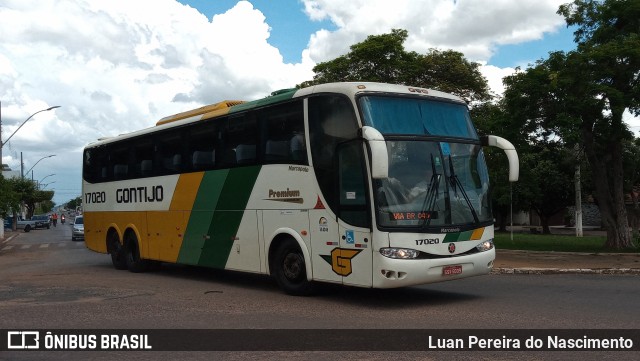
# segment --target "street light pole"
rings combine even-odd
[[[2,128],[1,105],[0,101],[0,176],[4,169],[2,161],[3,153],[3,147],[18,130],[29,120],[34,116],[40,112],[49,111],[56,108],[58,108],[61,106],[53,106],[36,112],[29,116],[5,141],[2,141]],[[3,217],[0,217],[0,221],[2,222],[2,226],[0,226],[0,239],[4,239],[4,221]]]
[[[49,111],[53,109],[59,108],[61,106],[54,106],[38,111],[29,116],[5,141],[4,140],[3,142],[1,138],[2,132],[2,127],[1,112],[0,115],[0,165],[2,162],[2,149],[7,142],[13,137],[18,130],[20,130],[25,123],[37,114],[41,112]],[[0,103],[0,110],[1,108],[1,101]]]
[[[52,155],[50,155],[43,157],[36,162],[25,174],[29,175],[28,174],[40,161],[46,158],[48,158],[56,156],[55,154]],[[33,178],[33,172],[32,174],[32,180]],[[24,178],[24,175],[22,175],[22,178]]]
[[[37,186],[39,190],[40,185],[42,184],[43,180],[51,176],[53,176],[56,174],[50,174],[44,177],[39,181],[38,180]]]

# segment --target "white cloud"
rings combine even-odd
[[[326,61],[347,53],[350,45],[362,41],[369,35],[387,33],[397,27],[408,31],[409,36],[405,44],[405,49],[425,53],[431,48],[460,50],[468,59],[483,64],[481,71],[487,79],[493,92],[500,95],[503,91],[502,77],[512,74],[515,68],[500,68],[486,64],[499,45],[514,44],[542,38],[545,33],[553,33],[565,24],[563,18],[555,13],[564,0],[427,0],[423,1],[407,0],[354,0],[347,2],[340,0],[303,0],[307,15],[314,20],[329,19],[339,28],[335,31],[321,30],[312,35],[309,44],[309,55],[314,62]]]
[[[210,20],[199,12],[174,0],[47,0],[13,0],[0,4],[0,99],[2,106],[3,138],[7,138],[30,114],[53,105],[62,106],[53,112],[39,114],[25,124],[4,149],[2,161],[19,170],[21,151],[27,169],[45,155],[56,154],[54,158],[43,160],[34,170],[36,179],[40,173],[73,174],[74,180],[55,183],[72,183],[70,193],[80,194],[80,149],[100,137],[115,135],[150,126],[164,116],[225,99],[254,99],[311,78],[313,64],[307,56],[302,64],[284,64],[279,51],[267,43],[270,29],[263,14],[249,3],[242,1],[225,13],[217,15]],[[66,198],[55,197],[57,202],[65,202],[75,195],[65,194]]]
[[[61,105],[55,111],[38,114],[19,131],[3,151],[3,162],[19,169],[21,151],[27,169],[44,156],[53,154],[57,156],[43,161],[34,169],[35,179],[55,172],[56,202],[62,203],[80,194],[80,149],[95,139],[151,126],[162,117],[223,99],[255,99],[312,78],[312,68],[317,62],[326,61],[348,52],[349,46],[363,40],[369,35],[386,33],[395,27],[409,30],[406,48],[423,53],[432,48],[461,50],[469,60],[484,62],[482,70],[494,91],[501,92],[501,77],[514,70],[497,68],[486,63],[498,46],[539,38],[563,25],[562,18],[555,14],[556,8],[567,0],[350,0],[303,0],[306,12],[312,20],[330,19],[337,27],[332,30],[322,30],[310,35],[308,48],[303,50],[301,64],[285,64],[278,49],[269,44],[270,29],[278,24],[268,24],[264,15],[249,2],[241,1],[224,13],[208,18],[194,9],[171,0],[4,0],[0,6],[0,96],[4,139],[32,113],[53,105]]]
[[[312,59],[317,62],[328,60],[348,52],[350,44],[364,40],[368,35],[385,33],[394,28],[408,29],[409,37],[405,45],[410,50],[425,52],[430,48],[453,49],[463,52],[466,57],[474,61],[488,61],[498,45],[518,43],[542,38],[545,33],[552,32],[565,24],[563,18],[555,13],[564,0],[427,0],[423,1],[409,0],[353,0],[346,2],[342,0],[304,0],[306,14],[316,20],[330,19],[339,28],[332,32],[322,30],[314,34],[310,42]]]

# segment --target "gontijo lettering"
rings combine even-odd
[[[155,202],[159,202],[163,201],[164,195],[163,187],[160,185],[149,187],[139,186],[141,187],[121,188],[116,190],[116,203],[136,203]]]

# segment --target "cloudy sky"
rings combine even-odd
[[[408,30],[407,49],[425,53],[429,48],[453,49],[463,52],[468,59],[484,64],[482,70],[496,94],[502,91],[501,78],[513,72],[514,67],[526,65],[546,56],[549,51],[573,49],[572,35],[556,11],[563,0],[249,0],[1,0],[0,5],[0,95],[3,142],[32,114],[52,106],[61,106],[54,110],[37,114],[18,131],[3,148],[2,162],[19,171],[21,153],[25,171],[36,165],[27,176],[56,191],[54,201],[60,205],[81,194],[81,152],[83,147],[94,140],[152,126],[162,117],[225,99],[253,100],[312,78],[314,65],[346,53],[351,45],[365,39],[368,35],[386,33],[395,27]]]

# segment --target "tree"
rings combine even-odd
[[[9,180],[0,175],[0,214],[4,219],[7,215],[12,214],[18,210],[20,205],[20,200],[18,196],[14,191],[12,184]]]
[[[575,160],[571,152],[560,144],[546,144],[539,148],[524,154],[521,158],[521,166],[528,171],[527,178],[529,187],[534,190],[528,200],[530,206],[540,218],[544,234],[550,234],[549,221],[552,216],[563,210],[568,206],[574,204],[574,194],[572,190],[574,171],[573,164]]]
[[[531,198],[525,190],[530,188],[525,185],[531,179],[522,173],[527,171],[521,167],[519,181],[515,184],[508,181],[508,159],[502,150],[490,146],[483,149],[489,172],[489,177],[491,181],[491,190],[492,208],[499,231],[506,231],[507,223],[511,216],[511,211],[529,210],[530,206],[527,200]],[[480,134],[495,134],[510,140],[521,155],[529,146],[521,132],[521,128],[513,125],[513,121],[504,109],[503,104],[487,102],[473,107],[470,112]]]
[[[558,141],[570,150],[576,144],[583,149],[590,167],[595,195],[607,233],[607,247],[617,249],[632,247],[625,206],[624,188],[625,176],[623,162],[624,144],[628,144],[632,137],[622,119],[623,112],[628,109],[636,114],[640,114],[640,87],[637,80],[640,69],[640,3],[636,1],[595,1],[577,0],[572,3],[561,6],[558,12],[565,16],[568,25],[579,27],[575,34],[578,47],[576,51],[551,53],[548,59],[539,61],[527,70],[505,78],[505,106],[515,119],[515,126],[525,130],[531,143]]]
[[[73,210],[75,210],[77,207],[82,205],[82,199],[81,197],[77,197],[67,202],[66,207],[67,208]]]
[[[640,116],[640,3],[636,0],[576,0],[560,7],[558,13],[564,16],[568,25],[578,27],[574,34],[579,48],[556,63],[550,64],[555,72],[552,80],[558,90],[564,92],[568,101],[564,103],[567,114],[564,118],[578,126],[580,139],[593,172],[593,180],[603,222],[607,229],[607,247],[620,249],[633,247],[625,206],[624,185],[623,144],[631,139],[631,135],[622,119],[625,109]]]
[[[480,72],[478,63],[468,62],[461,53],[450,50],[443,51],[432,49],[425,55],[405,51],[403,44],[408,36],[408,31],[395,28],[390,34],[371,35],[364,41],[351,46],[349,53],[333,60],[317,64],[313,69],[315,73],[313,80],[302,83],[299,87],[332,82],[355,81],[367,81],[409,85],[435,89],[455,94],[463,98],[469,103],[488,100],[490,96],[489,89],[487,82]]]
[[[623,157],[625,174],[624,178],[625,180],[624,188],[626,193],[630,195],[632,206],[632,215],[631,219],[632,235],[635,240],[640,240],[640,202],[639,198],[640,188],[640,138],[635,138],[635,140],[625,144],[624,151],[624,159]]]
[[[13,194],[12,199],[12,210],[15,216],[18,210],[20,204],[24,204],[27,210],[26,218],[31,218],[35,212],[36,204],[47,201],[51,201],[55,192],[51,191],[46,191],[38,190],[35,184],[32,180],[21,178],[9,178],[8,183]]]

